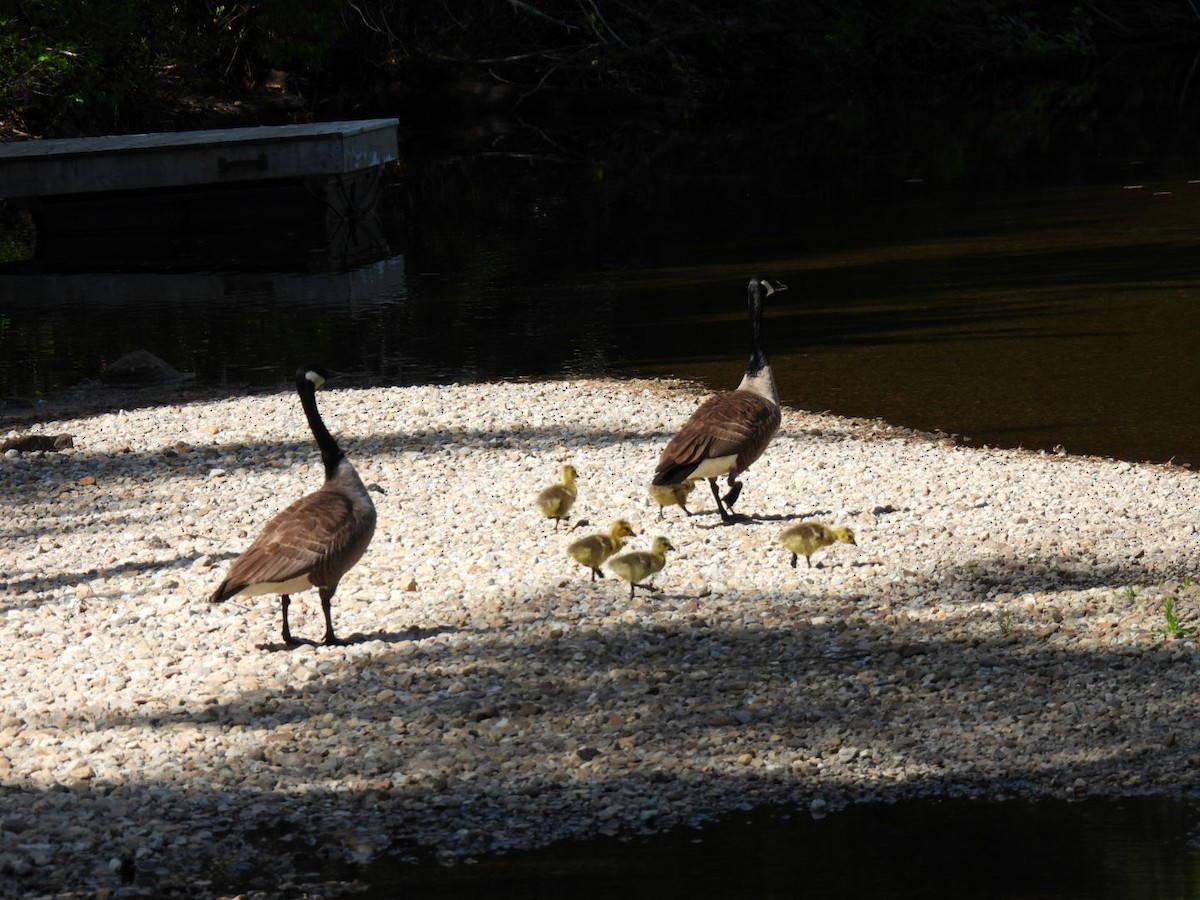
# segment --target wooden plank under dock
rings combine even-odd
[[[398,119],[384,119],[219,129],[0,143],[0,197],[13,199],[85,193],[217,185],[260,180],[340,175],[378,167],[398,158]]]

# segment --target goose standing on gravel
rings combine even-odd
[[[364,555],[376,526],[376,510],[366,487],[324,424],[317,409],[315,393],[328,376],[319,366],[300,367],[296,375],[296,388],[314,438],[320,450],[325,470],[325,481],[320,489],[292,503],[268,522],[251,546],[232,563],[225,579],[209,598],[215,604],[239,595],[248,597],[274,593],[281,595],[283,643],[296,644],[289,630],[288,613],[291,593],[317,587],[325,620],[324,644],[338,643],[331,620],[331,601],[341,578]]]
[[[786,286],[770,277],[757,276],[749,280],[748,290],[751,354],[747,369],[737,389],[718,393],[704,401],[669,442],[660,455],[651,486],[666,486],[703,478],[708,480],[722,520],[726,525],[736,520],[731,511],[743,487],[737,476],[748,468],[764,451],[778,428],[781,418],[778,395],[761,335],[762,306],[765,299],[775,292],[786,290]],[[722,499],[717,484],[718,477],[728,474],[729,490]]]
[[[563,466],[561,470],[561,483],[553,485],[544,489],[537,495],[536,502],[544,517],[555,519],[555,530],[557,530],[560,521],[566,519],[577,497],[576,479],[577,472],[574,466],[569,464]]]
[[[599,568],[612,555],[623,548],[626,537],[638,535],[627,520],[619,519],[611,524],[608,534],[594,534],[579,539],[568,545],[567,552],[574,560],[590,569],[592,574],[591,581],[605,577]]]
[[[656,591],[657,587],[650,585],[643,585],[638,583],[662,570],[665,564],[666,551],[675,549],[668,539],[660,536],[655,538],[650,551],[635,551],[610,559],[608,564],[611,571],[630,583],[630,599],[633,599],[635,588],[640,587],[645,590]]]
[[[814,521],[805,521],[785,529],[780,535],[779,540],[788,550],[792,551],[791,566],[796,568],[799,555],[804,555],[810,569],[812,567],[811,555],[818,550],[837,542],[856,545],[855,535],[851,528],[843,526],[830,526]]]

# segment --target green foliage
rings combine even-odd
[[[57,95],[66,103],[78,102],[78,96],[65,88],[67,78],[74,64],[75,53],[68,47],[46,47],[27,29],[12,18],[0,19],[0,114],[9,110],[8,115],[27,105],[31,97],[38,95]]]
[[[1186,636],[1197,632],[1197,627],[1183,625],[1175,609],[1175,598],[1172,594],[1163,599],[1163,610],[1165,622],[1165,626],[1154,630],[1154,633],[1175,636]]]
[[[0,265],[8,263],[24,262],[32,258],[33,252],[33,237],[31,227],[16,223],[17,217],[7,215],[6,203],[0,200]]]
[[[1007,635],[1010,633],[1014,623],[1014,614],[1012,610],[1006,609],[1004,610],[997,610],[995,613],[995,623],[999,632],[1003,635]]]

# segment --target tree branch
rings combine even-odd
[[[516,8],[529,12],[546,20],[560,26],[569,31],[577,31],[582,30],[580,27],[555,18],[530,5],[522,0],[506,0]]]

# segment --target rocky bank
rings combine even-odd
[[[254,889],[328,896],[341,890],[317,869],[369,862],[387,853],[448,861],[570,837],[652,832],[750,804],[783,801],[832,812],[845,803],[934,794],[1112,795],[1197,788],[1200,678],[1190,626],[1200,624],[1194,569],[1198,477],[1188,469],[1012,450],[975,449],[878,423],[787,410],[776,442],[750,471],[737,509],[753,519],[722,527],[704,485],[691,496],[692,518],[671,507],[662,519],[644,490],[660,448],[699,400],[684,384],[587,381],[321,391],[322,413],[367,482],[381,486],[375,542],[334,598],[334,623],[346,646],[282,648],[276,597],[206,603],[225,567],[272,514],[321,483],[320,461],[292,392],[41,421],[32,431],[74,438],[60,450],[6,451],[0,461],[6,515],[0,525],[0,896],[207,897]],[[564,554],[572,534],[539,516],[531,501],[567,461],[579,469],[575,515],[602,531],[618,516],[634,522],[633,550],[665,534],[678,549],[654,581],[663,591],[630,599],[623,581],[596,581]],[[805,517],[854,527],[858,547],[836,544],[793,570],[777,533]],[[293,598],[292,633],[314,640],[322,634],[320,607],[312,591]],[[1179,620],[1173,635],[1163,606],[1169,599]]]

